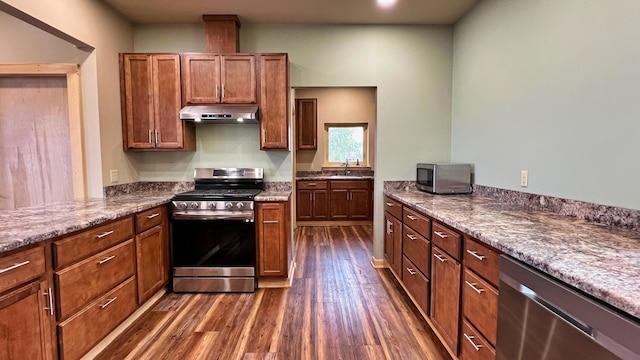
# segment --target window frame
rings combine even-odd
[[[365,122],[361,123],[324,123],[324,154],[323,167],[344,167],[344,161],[334,162],[329,162],[329,128],[362,127],[363,129],[363,158],[358,167],[369,167],[369,124]],[[348,164],[355,167],[356,161],[357,160],[353,159],[353,163]]]

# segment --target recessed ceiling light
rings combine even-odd
[[[396,2],[396,0],[377,0],[378,5],[382,7],[389,7],[393,6]]]

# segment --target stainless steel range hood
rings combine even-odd
[[[236,124],[241,123],[258,123],[258,106],[243,106],[221,105],[193,105],[184,107],[180,110],[179,115],[180,119],[187,121],[193,121],[205,123]]]

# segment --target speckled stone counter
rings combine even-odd
[[[258,202],[278,202],[290,200],[289,199],[292,192],[292,182],[267,182],[266,184],[265,191],[262,192],[253,199]]]
[[[312,175],[310,176],[298,176],[295,180],[356,180],[373,179],[373,176],[347,175]]]
[[[0,253],[76,231],[148,209],[168,202],[173,197],[174,191],[143,191],[130,194],[95,199],[81,200],[13,210],[0,211]]]
[[[521,206],[501,202],[485,197],[469,195],[430,195],[409,186],[385,189],[385,194],[497,249],[579,289],[635,317],[640,319],[640,232],[628,229],[614,227],[547,212],[528,210]]]

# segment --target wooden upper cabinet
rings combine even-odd
[[[289,150],[289,66],[287,54],[259,54],[260,74],[260,125],[261,129],[260,140],[260,150]]]
[[[257,104],[257,84],[255,56],[247,54],[219,55],[211,54],[184,54],[182,60],[183,77],[182,82],[184,104]]]
[[[256,90],[257,86],[255,56],[251,55],[221,55],[221,102],[229,104],[253,104],[257,103],[257,94]]]
[[[317,150],[317,99],[296,99],[296,115],[297,133],[296,150]]]
[[[121,70],[121,96],[123,120],[123,144],[124,150],[180,150],[195,151],[195,128],[193,124],[186,124],[178,118],[181,105],[181,88],[180,57],[176,54],[121,54],[120,58]]]

